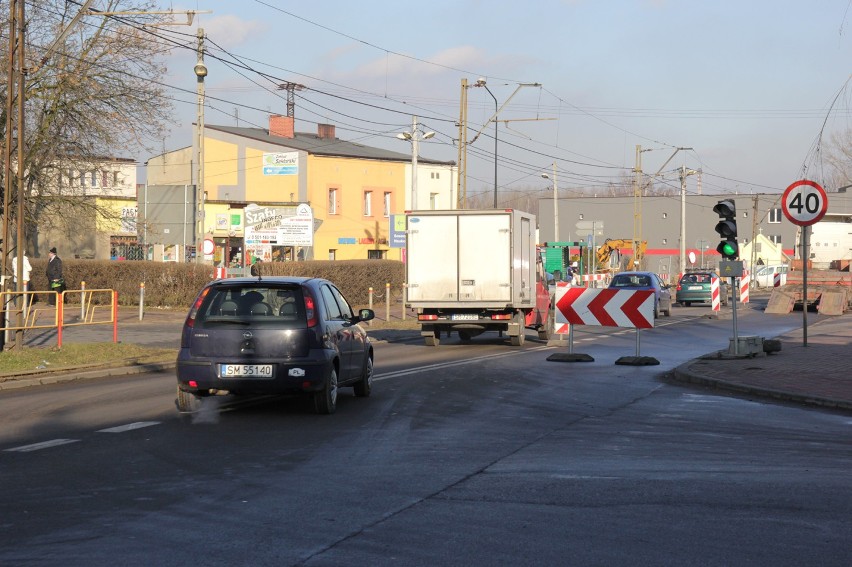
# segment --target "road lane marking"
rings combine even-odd
[[[161,424],[157,421],[145,421],[143,422],[136,422],[128,424],[105,429],[99,430],[96,432],[103,433],[120,433],[151,426]]]
[[[485,360],[489,360],[544,350],[549,350],[556,347],[551,346],[541,346],[522,350],[506,352],[501,354],[492,354],[466,359],[421,366],[413,368],[373,375],[373,380],[378,381],[433,370],[465,365]]]
[[[55,440],[46,441],[18,447],[6,449],[3,451],[12,452],[29,452],[54,447],[72,443],[80,441],[77,439],[53,439]]]

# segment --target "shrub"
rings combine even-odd
[[[118,291],[119,305],[139,305],[140,285],[144,282],[144,302],[147,307],[187,308],[195,298],[199,289],[214,277],[214,269],[211,265],[182,264],[170,262],[63,259],[63,274],[68,290],[81,290],[83,281],[87,290],[105,289]],[[353,305],[368,304],[370,287],[374,288],[374,302],[385,301],[386,282],[390,284],[392,302],[401,301],[404,278],[404,263],[392,260],[353,260],[349,261],[314,261],[275,263],[261,263],[261,275],[277,275],[319,277],[333,281]],[[45,274],[47,258],[30,259],[33,270],[30,290],[45,291],[49,289]],[[79,303],[80,294],[68,293],[68,303]],[[96,294],[91,298],[96,302],[105,302],[106,294]]]

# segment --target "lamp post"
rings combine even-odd
[[[418,129],[417,116],[412,116],[412,128],[410,132],[407,131],[397,134],[397,138],[411,142],[412,146],[412,155],[411,206],[412,210],[418,210],[417,197],[417,180],[418,152],[419,148],[418,141],[428,139],[435,135],[435,132],[431,131],[424,133]]]
[[[498,126],[497,115],[499,111],[498,107],[498,103],[496,98],[487,86],[485,78],[480,77],[476,82],[476,86],[480,87],[484,87],[489,94],[494,99],[495,107],[495,112],[494,119],[495,129],[494,142],[495,146],[494,151],[494,184],[493,207],[497,209],[497,167],[498,145]]]
[[[554,217],[554,241],[559,243],[559,222],[558,205],[557,182],[556,165],[554,161],[553,166],[553,195]],[[541,176],[546,179],[550,179],[550,176],[546,173],[542,173]]]
[[[198,42],[197,55],[197,62],[193,69],[197,79],[197,146],[196,165],[197,169],[196,188],[196,226],[195,230],[196,252],[196,263],[203,263],[204,257],[203,249],[204,233],[204,210],[205,206],[204,189],[204,80],[208,72],[203,60],[204,48],[204,28],[198,28],[197,33]]]

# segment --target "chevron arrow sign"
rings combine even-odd
[[[573,288],[557,288],[555,295],[555,322],[557,327],[561,324],[589,325],[640,328],[654,328],[654,292],[649,290],[588,289],[572,287]]]

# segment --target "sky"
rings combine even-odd
[[[362,1],[194,0],[180,4],[160,2],[161,9],[211,11],[196,15],[192,26],[160,28],[187,47],[174,49],[166,60],[177,119],[168,138],[156,143],[157,153],[191,145],[195,113],[195,36],[197,25],[206,33],[206,124],[267,127],[269,113],[286,114],[286,96],[277,86],[288,81],[306,86],[295,97],[296,132],[316,132],[317,123],[334,124],[339,138],[409,154],[412,146],[395,135],[410,130],[415,115],[423,132],[434,131],[437,135],[420,143],[420,157],[457,162],[462,79],[473,85],[482,76],[488,88],[468,88],[468,142],[479,129],[483,133],[467,147],[468,195],[493,191],[494,179],[494,112],[497,105],[497,191],[551,194],[553,172],[561,196],[610,194],[611,186],[632,178],[639,145],[643,172],[679,189],[678,171],[682,166],[701,173],[702,193],[779,193],[801,177],[829,183],[824,156],[834,136],[850,128],[852,49],[852,0],[535,0],[521,3],[501,0]],[[698,193],[698,176],[688,177],[687,192]]]

